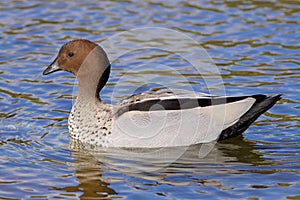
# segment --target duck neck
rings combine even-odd
[[[97,91],[97,85],[93,85],[95,84],[89,81],[85,82],[87,81],[81,82],[83,81],[79,81],[79,88],[78,95],[77,99],[81,101],[79,102],[96,102],[101,101],[99,97],[99,96],[96,91]]]
[[[93,74],[87,78],[82,78],[78,77],[79,87],[78,98],[85,102],[97,102],[101,101],[99,94],[102,89],[105,85],[109,77],[110,71],[110,64],[104,71],[100,77]]]

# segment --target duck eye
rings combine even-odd
[[[73,57],[74,55],[74,53],[73,52],[69,52],[68,55],[69,57]]]

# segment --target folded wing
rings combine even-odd
[[[144,93],[134,95],[122,101],[115,111],[115,116],[114,131],[118,131],[117,138],[113,138],[116,146],[123,146],[124,139],[130,147],[143,147],[184,146],[193,144],[210,142],[218,139],[220,140],[236,136],[246,130],[255,119],[264,112],[271,107],[280,99],[280,95],[272,97],[268,97],[264,95],[243,96],[235,97],[227,97],[213,96],[201,93],[193,93],[157,91],[156,92]]]

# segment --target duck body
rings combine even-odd
[[[79,39],[67,43],[61,48],[57,57],[42,74],[46,75],[61,70],[69,71],[78,77],[79,89],[77,98],[69,116],[68,124],[71,137],[85,143],[99,146],[114,147],[152,148],[178,146],[188,146],[193,144],[204,143],[226,139],[242,134],[260,115],[270,108],[280,99],[280,95],[271,96],[259,95],[231,97],[213,96],[208,94],[179,90],[167,90],[151,91],[133,95],[123,100],[119,103],[115,105],[106,104],[99,98],[99,93],[106,83],[108,79],[110,71],[110,64],[104,50],[96,44],[87,40]]]

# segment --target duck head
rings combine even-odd
[[[47,75],[61,70],[73,73],[78,79],[79,85],[79,90],[84,89],[89,91],[97,96],[106,83],[109,77],[110,71],[110,64],[107,56],[104,50],[100,46],[95,43],[88,40],[82,39],[77,39],[69,42],[63,45],[60,49],[57,56],[51,64],[43,71],[43,75]]]

